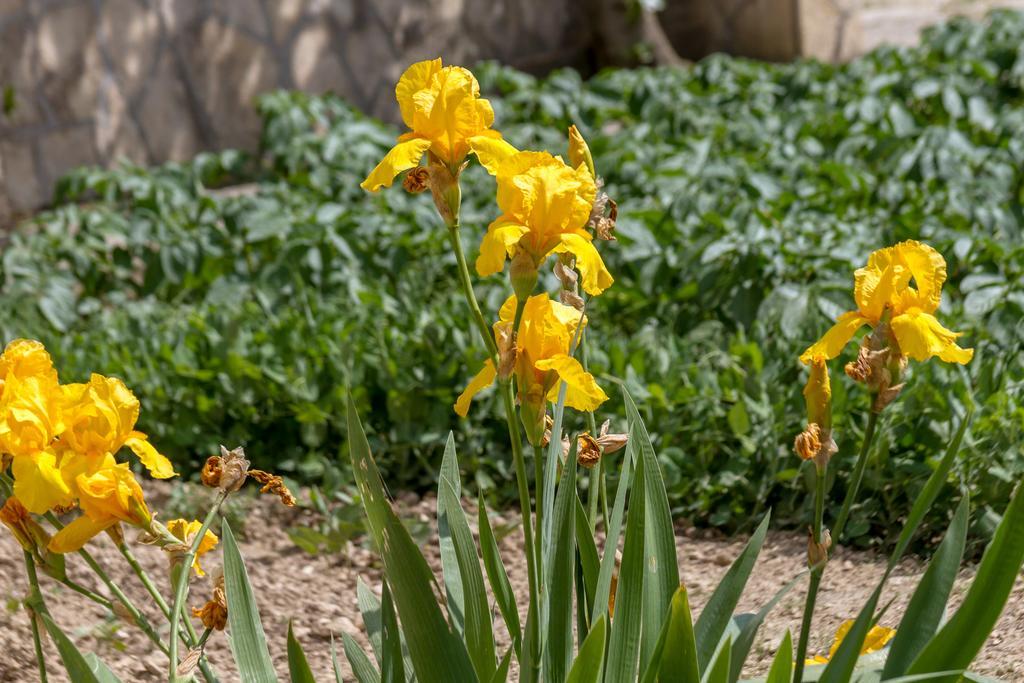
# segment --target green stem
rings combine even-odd
[[[473,289],[468,266],[462,246],[459,231],[460,223],[457,215],[448,227],[449,238],[458,264],[458,272],[461,286],[474,321],[483,340],[493,363],[497,366],[498,349],[491,330],[479,306]]]
[[[31,591],[30,600],[33,604],[26,607],[30,618],[35,654],[41,683],[46,683],[48,679],[44,653],[41,640],[37,615],[37,606],[41,611],[45,611],[45,606],[40,589],[34,561],[30,552],[24,551],[24,560]]]
[[[802,681],[802,677],[817,595],[824,570],[826,564],[822,563],[811,568],[811,573],[805,602],[800,634],[798,642],[795,675],[793,681],[798,682]],[[815,506],[812,535],[814,542],[818,544],[822,543],[825,489],[827,465],[816,468]]]
[[[175,579],[174,601],[171,610],[170,620],[171,628],[170,648],[168,653],[169,661],[169,681],[174,682],[180,680],[177,674],[178,660],[179,625],[183,606],[185,602],[193,560],[200,544],[220,509],[221,505],[226,498],[227,492],[222,491],[204,520],[202,526],[196,534],[188,550],[177,567]]]
[[[807,596],[805,604],[798,643],[794,675],[793,679],[794,683],[801,683],[805,662],[816,599],[823,573],[824,565],[818,567],[811,570]]]
[[[833,547],[837,546],[862,481],[868,457],[875,435],[878,417],[878,413],[872,411],[869,415],[859,455],[855,464],[854,471],[838,518],[832,531]],[[825,563],[812,568],[797,651],[796,666],[794,681],[800,683],[802,675],[815,603],[825,565]],[[817,542],[821,542],[824,499],[825,467],[818,471],[816,491],[814,536]]]
[[[142,583],[153,600],[167,619],[170,613],[170,608],[166,601],[152,580],[145,571],[129,548],[126,543],[117,543],[117,546],[122,555],[128,563]],[[193,636],[193,643],[196,637]]]
[[[604,479],[603,464],[603,455],[590,471],[587,495],[588,499],[588,517],[589,529],[593,535],[596,527],[598,508],[598,502],[600,494],[599,488]],[[587,347],[585,334],[581,334],[579,342],[582,364],[585,371],[589,372]],[[598,438],[596,419],[593,411],[586,411],[587,425],[592,438]]]
[[[519,426],[517,422],[512,383],[504,379],[500,384],[510,438],[517,481],[523,526],[524,540],[527,561],[530,610],[539,617],[538,571],[531,516],[530,493],[528,487],[527,474]],[[528,641],[539,646],[538,624],[536,618],[530,623],[534,633]],[[539,656],[533,656],[529,659],[535,667],[539,667]],[[526,680],[536,680],[536,676],[526,678]]]
[[[131,551],[127,544],[119,543],[118,547],[123,556],[136,574],[156,604],[169,621],[170,615],[170,608],[156,585]],[[186,632],[185,641],[189,647],[202,647],[200,639],[190,619],[185,619],[184,624]],[[206,680],[211,683],[217,679],[204,654],[200,660],[200,668]]]
[[[852,507],[860,488],[864,474],[871,446],[874,439],[879,413],[872,411],[869,415],[861,448],[840,513],[832,532],[832,536],[835,543],[839,543]]]
[[[113,612],[115,607],[110,600],[69,579],[64,579],[59,582],[72,590],[84,596],[94,602]]]
[[[109,576],[103,568],[85,548],[80,548],[78,553],[86,563],[101,580],[107,588],[121,604],[136,624],[161,651],[166,654],[168,650],[148,620],[113,580]],[[52,512],[47,512],[44,517],[58,530],[63,529],[64,525],[60,521]]]
[[[543,504],[544,476],[543,472],[544,450],[541,445],[533,445],[535,488],[534,494],[536,511],[535,536],[537,547],[535,551],[538,577],[543,577],[543,554],[541,550],[543,530]]]

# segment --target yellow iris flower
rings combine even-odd
[[[592,242],[593,236],[585,227],[589,221],[597,193],[596,181],[583,160],[575,169],[561,159],[546,152],[518,151],[503,141],[473,139],[469,142],[481,162],[497,180],[497,203],[503,214],[490,224],[481,245],[476,267],[478,274],[483,277],[503,270],[506,257],[514,258],[519,252],[528,254],[537,268],[549,254],[569,252],[576,257],[576,265],[582,276],[582,285],[587,294],[598,295],[612,285],[613,279]]]
[[[142,490],[131,471],[127,463],[117,463],[112,455],[107,454],[99,459],[99,463],[90,463],[84,458],[74,458],[75,472],[63,471],[66,477],[72,474],[72,493],[77,500],[83,514],[55,535],[49,546],[52,551],[60,553],[72,552],[79,549],[93,537],[120,521],[136,526],[148,526],[152,516],[145,502]]]
[[[115,454],[124,446],[129,447],[155,478],[168,478],[176,475],[170,461],[153,447],[144,433],[133,430],[141,409],[139,401],[120,379],[93,374],[88,383],[64,385],[63,389],[65,402],[63,414],[64,430],[57,445],[59,451],[89,458],[97,458],[109,454]]]
[[[801,355],[800,359],[805,365],[818,355],[828,359],[835,358],[863,325],[877,326],[887,309],[892,312],[889,324],[892,336],[901,354],[922,362],[936,355],[943,361],[965,364],[973,358],[973,349],[960,348],[955,341],[960,335],[945,328],[933,314],[939,306],[942,286],[946,278],[946,264],[941,254],[930,246],[916,241],[907,241],[871,253],[866,267],[855,271],[855,298],[858,309],[842,314],[835,325]]]
[[[881,626],[874,626],[869,630],[859,654],[864,655],[873,653],[882,650],[896,634],[896,630]],[[832,645],[827,656],[818,655],[804,660],[807,665],[827,664],[836,652],[853,625],[854,620],[847,620],[841,624],[837,631]]]
[[[95,375],[85,384],[60,385],[50,356],[40,342],[20,339],[10,342],[0,357],[0,452],[11,455],[15,495],[30,512],[40,515],[55,507],[72,505],[83,489],[80,476],[92,477],[112,467],[113,457],[124,445],[130,447],[155,477],[166,478],[175,475],[171,463],[152,446],[145,435],[133,430],[139,411],[139,402],[120,380]],[[109,526],[107,515],[93,515],[92,522]],[[83,499],[79,501],[84,511],[89,503]],[[80,522],[77,530],[85,530],[85,522]]]
[[[477,137],[501,139],[500,133],[490,129],[494,119],[494,112],[488,100],[479,97],[480,91],[478,82],[469,70],[456,66],[442,66],[441,58],[414,63],[401,76],[395,90],[403,121],[410,130],[398,137],[398,142],[360,185],[363,189],[373,192],[390,185],[398,174],[418,166],[423,155],[428,151],[457,177],[461,165],[470,150],[470,140]]]
[[[580,311],[551,300],[544,294],[529,297],[525,306],[517,340],[515,372],[521,406],[539,407],[543,413],[544,402],[557,400],[559,379],[567,384],[566,405],[576,410],[593,411],[608,398],[590,373],[586,372],[581,364],[568,353],[572,339],[581,320]],[[467,415],[472,398],[480,391],[493,383],[496,377],[496,370],[491,360],[486,360],[483,368],[470,382],[455,404],[455,410],[462,418]],[[502,306],[494,331],[496,338],[501,338],[511,331],[516,307],[516,299],[513,295]]]
[[[202,526],[200,521],[194,520],[190,522],[183,519],[177,519],[167,522],[166,527],[171,534],[186,544],[191,544]],[[214,549],[220,540],[212,531],[207,530],[197,549],[192,565],[197,576],[202,577],[205,573],[200,564],[201,556]]]

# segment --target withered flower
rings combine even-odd
[[[428,189],[430,177],[430,172],[428,168],[424,166],[417,166],[407,172],[403,182],[403,188],[408,192],[412,194],[418,194]]]
[[[577,462],[581,466],[589,469],[598,463],[601,457],[601,449],[596,438],[588,433],[584,432],[577,437]]]
[[[281,501],[285,506],[294,507],[297,502],[295,498],[284,483],[282,477],[260,470],[253,469],[249,471],[249,475],[262,486],[260,490],[261,493],[272,493],[278,495]]]
[[[224,631],[227,623],[227,607],[223,573],[215,581],[211,599],[201,608],[193,608],[192,614],[201,621],[205,628]]]

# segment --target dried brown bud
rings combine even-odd
[[[177,677],[189,679],[198,667],[201,658],[203,654],[203,648],[196,648],[189,651],[185,658],[181,660],[176,670]]]
[[[428,168],[423,166],[417,166],[407,172],[403,182],[403,188],[408,192],[414,194],[421,193],[429,188],[430,172]]]
[[[262,486],[260,490],[261,493],[272,493],[279,496],[282,503],[289,507],[294,507],[297,501],[284,483],[280,476],[274,475],[261,470],[253,469],[248,474]]]
[[[205,628],[224,631],[227,621],[227,606],[223,575],[221,574],[215,582],[211,599],[200,609],[193,608],[192,614],[202,622]]]
[[[830,533],[828,529],[823,529],[821,543],[816,542],[814,536],[813,531],[809,529],[808,544],[808,566],[812,568],[826,563],[828,559],[828,552],[832,545],[832,541]]]
[[[549,415],[545,413],[544,423],[545,421],[545,430],[541,440],[541,446],[545,447],[549,445],[552,434],[552,430],[554,423],[553,418]]]
[[[245,457],[244,449],[240,446],[230,451],[221,445],[221,471],[219,479],[219,487],[222,491],[231,492],[239,490],[244,483],[250,462]]]
[[[579,311],[583,311],[585,307],[585,303],[581,296],[574,292],[566,290],[559,290],[559,299],[562,304],[572,307]]]
[[[582,433],[577,438],[577,461],[579,465],[586,468],[590,468],[597,464],[601,457],[601,449],[597,439],[588,433]]]
[[[553,267],[553,272],[564,290],[572,291],[576,291],[579,277],[573,266],[573,259],[571,254],[561,254]],[[563,264],[563,257],[570,256]]]
[[[201,481],[205,486],[213,488],[219,488],[222,469],[222,461],[221,457],[216,455],[208,457],[201,471]]]
[[[498,361],[497,376],[501,379],[506,379],[511,376],[515,368],[517,356],[516,344],[513,343],[511,325],[504,325],[499,328],[496,337],[496,344],[498,348]]]
[[[601,448],[604,454],[609,454],[617,451],[624,447],[628,442],[628,434],[624,433],[609,433],[610,424],[610,420],[605,420],[601,427],[597,441]]]
[[[0,509],[0,520],[11,532],[24,550],[31,552],[35,549],[35,543],[32,532],[29,526],[32,521],[28,511],[17,498],[11,495]]]
[[[615,599],[617,590],[618,576],[617,572],[614,572],[611,579],[608,600],[609,617],[614,619]]]
[[[875,413],[879,413],[888,405],[896,399],[901,391],[904,387],[906,383],[901,383],[894,386],[888,386],[879,389],[874,401],[872,409]]]
[[[816,456],[821,447],[821,432],[819,426],[815,423],[810,423],[803,432],[797,435],[794,444],[794,449],[800,458],[806,460],[811,460]]]

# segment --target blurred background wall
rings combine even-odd
[[[492,58],[536,74],[567,65],[588,73],[604,66],[677,62],[721,51],[769,60],[787,60],[805,56],[841,62],[883,43],[907,44],[916,41],[919,29],[954,14],[978,16],[994,6],[1024,5],[1022,0],[664,0],[345,0],[0,0],[0,84],[4,105],[0,118],[0,226],[46,203],[55,180],[68,169],[85,164],[109,164],[121,159],[147,164],[189,158],[202,150],[230,147],[255,148],[260,130],[251,102],[258,93],[279,88],[337,92],[370,114],[393,119],[393,84],[411,61],[442,55],[446,61],[468,64]]]

